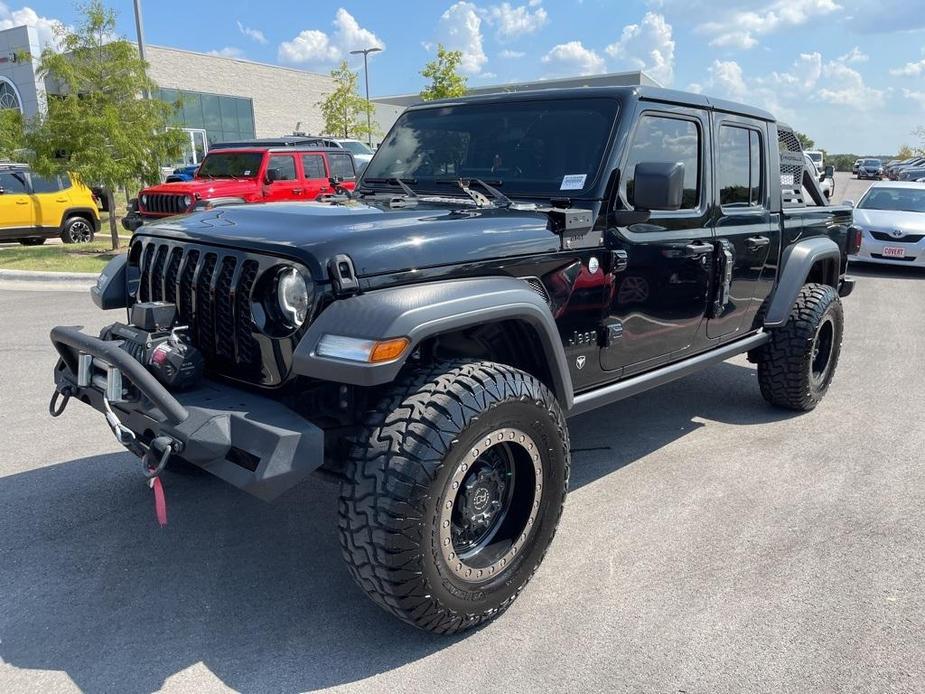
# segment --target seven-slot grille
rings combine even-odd
[[[184,202],[185,194],[176,194],[146,193],[140,201],[140,212],[160,215],[171,215],[184,213],[188,211],[188,207]]]
[[[244,380],[268,384],[278,381],[278,376],[263,368],[259,333],[252,322],[251,295],[262,265],[261,261],[243,254],[216,248],[151,239],[146,241],[136,241],[129,260],[140,269],[137,301],[165,301],[177,304],[179,325],[188,326],[188,334],[192,342],[203,354],[210,368]],[[264,259],[263,264],[274,264],[272,260]]]

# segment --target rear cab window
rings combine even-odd
[[[717,139],[717,167],[716,174],[721,206],[729,208],[760,208],[765,203],[763,174],[763,153],[760,133],[756,130],[742,125],[725,123],[720,126]]]

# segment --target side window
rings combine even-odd
[[[700,196],[700,160],[702,147],[700,129],[694,121],[664,116],[644,115],[638,123],[624,169],[625,200],[632,205],[635,169],[636,164],[643,162],[652,162],[683,163],[685,168],[684,179],[684,190],[681,209],[694,209],[699,206]]]
[[[333,153],[328,154],[331,171],[331,175],[345,179],[352,179],[356,177],[354,166],[354,162],[352,156],[348,154]]]
[[[324,179],[326,177],[323,159],[320,155],[302,155],[302,161],[303,171],[306,179]]]
[[[71,185],[62,176],[58,175],[48,177],[32,174],[31,176],[33,192],[37,194],[46,193],[52,193],[60,191]]]
[[[762,203],[761,156],[760,134],[753,130],[736,126],[722,125],[719,130],[717,146],[718,158],[717,174],[721,205],[725,207],[759,207]]]
[[[268,165],[268,169],[279,169],[279,178],[276,180],[285,181],[297,180],[294,157],[287,155],[281,155],[279,156],[271,156]]]
[[[0,186],[6,194],[24,194],[29,192],[26,182],[25,175],[21,173],[5,172],[0,174]]]

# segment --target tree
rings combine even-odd
[[[160,180],[160,164],[180,156],[183,133],[167,126],[178,105],[142,96],[153,93],[157,87],[146,75],[146,64],[141,59],[135,45],[123,39],[115,39],[116,15],[99,0],[93,0],[79,9],[84,17],[75,29],[58,28],[62,53],[47,49],[42,53],[41,70],[60,86],[61,96],[49,97],[47,115],[27,130],[26,142],[32,153],[32,164],[36,171],[47,174],[68,172],[83,183],[101,185],[108,191],[110,231],[114,250],[120,246],[114,210],[113,191],[139,180],[150,183]]]
[[[371,139],[377,134],[375,128],[368,127],[367,111],[372,112],[372,106],[358,92],[358,74],[350,69],[345,59],[339,66],[331,71],[330,76],[335,80],[336,88],[324,100],[318,103],[325,121],[324,130],[327,134],[339,137],[359,139]]]
[[[467,78],[459,74],[458,70],[462,59],[462,52],[457,50],[448,51],[442,44],[438,44],[437,55],[435,59],[427,63],[420,74],[431,81],[419,94],[424,101],[430,100],[465,96],[467,89]]]
[[[895,158],[901,160],[912,158],[915,154],[914,150],[910,146],[903,144],[900,148]]]
[[[0,159],[17,159],[24,146],[23,117],[18,109],[0,109]]]
[[[925,126],[919,126],[913,130],[912,134],[920,139],[921,143],[921,146],[915,149],[915,154],[921,155],[925,154]]]
[[[807,135],[803,133],[798,131],[794,131],[796,135],[800,142],[801,146],[803,150],[811,150],[815,149],[815,144],[814,140]]]

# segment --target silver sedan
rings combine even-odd
[[[925,183],[901,182],[890,182],[884,181],[873,184],[856,206],[854,214],[854,225],[862,229],[862,243],[858,254],[850,257],[852,261],[925,267]]]

